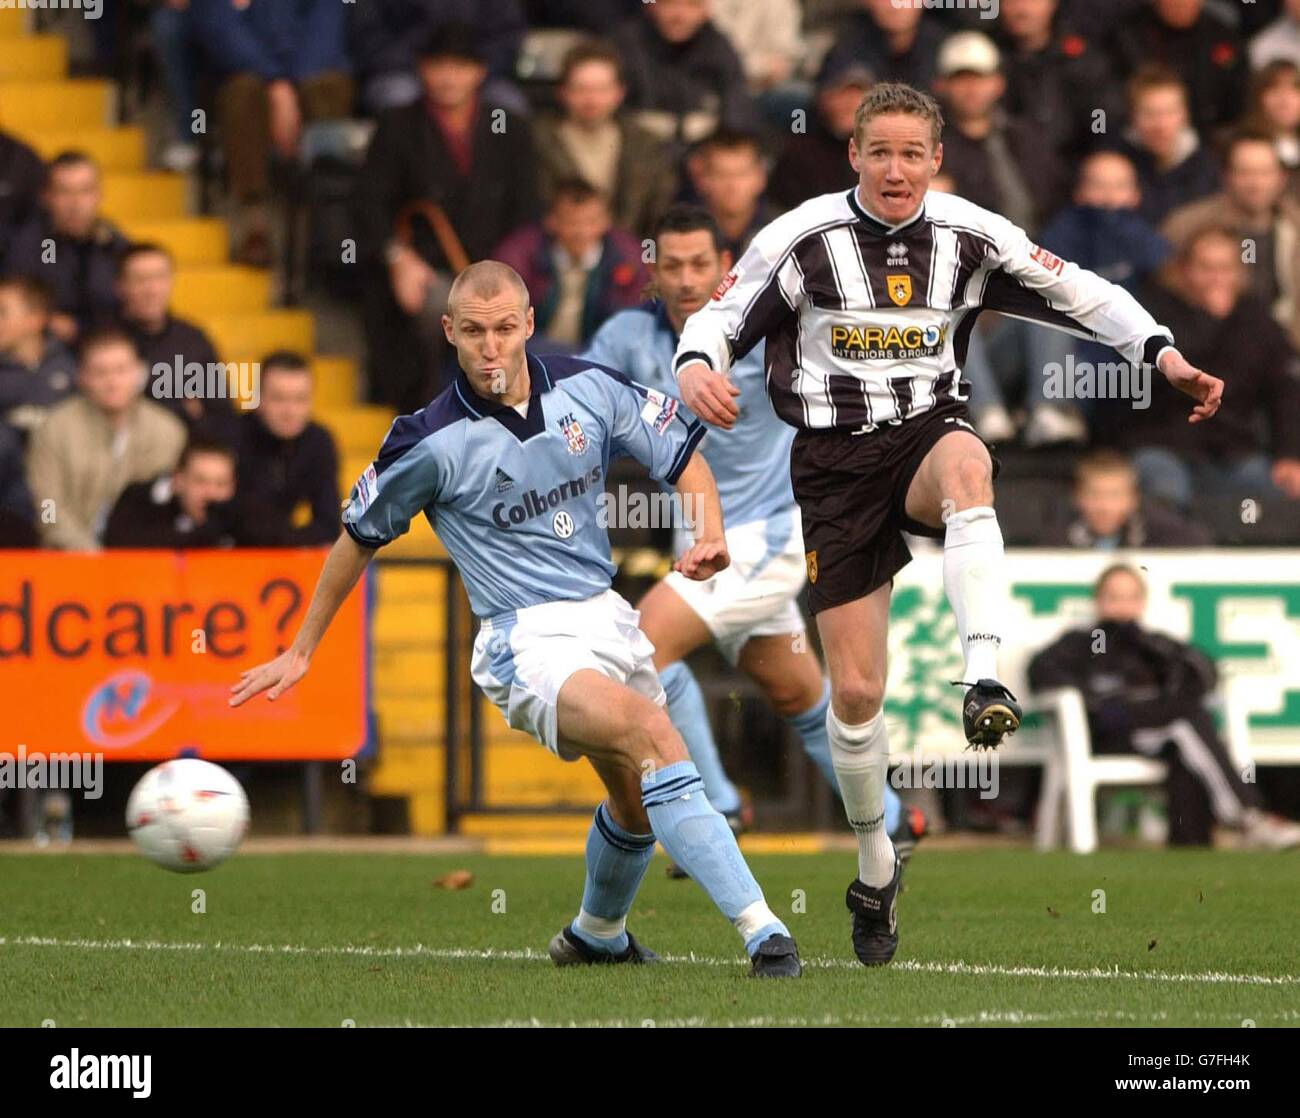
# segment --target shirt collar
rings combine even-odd
[[[498,400],[488,400],[476,393],[463,370],[458,368],[456,378],[453,384],[455,393],[463,411],[471,420],[477,420],[506,411],[514,411],[510,406]],[[530,381],[529,400],[553,389],[554,384],[543,360],[532,353],[526,353],[526,360]]]
[[[880,236],[888,236],[902,234],[923,218],[925,207],[924,198],[916,211],[902,222],[894,225],[888,225],[869,213],[858,198],[858,186],[856,185],[847,193],[848,202],[855,215],[867,226],[870,231]]]

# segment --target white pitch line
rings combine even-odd
[[[48,947],[111,951],[116,950],[190,952],[219,951],[261,955],[365,957],[369,958],[410,957],[449,960],[499,960],[538,961],[548,959],[545,952],[530,948],[512,949],[440,948],[423,945],[384,947],[361,945],[327,946],[184,942],[123,939],[108,940],[74,939],[34,936],[0,937],[0,947]],[[899,960],[890,966],[895,971],[979,977],[1023,977],[1078,980],[1150,981],[1171,983],[1273,986],[1300,986],[1300,975],[1258,975],[1211,972],[1186,973],[1125,971],[1117,967],[1084,969],[909,960]],[[738,967],[744,959],[691,955],[663,955],[664,962],[721,967]],[[802,960],[807,967],[830,969],[861,969],[855,961],[830,957],[813,957]]]

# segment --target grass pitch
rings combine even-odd
[[[853,870],[852,855],[755,855],[750,860],[772,906],[789,924],[805,959],[805,976],[794,982],[752,982],[738,938],[694,884],[667,880],[662,856],[655,858],[628,924],[638,938],[670,960],[664,966],[556,970],[544,956],[547,940],[575,913],[582,886],[581,857],[440,856],[337,853],[243,854],[209,874],[174,876],[128,854],[0,855],[0,1026],[131,1026],[654,1025],[1157,1025],[1300,1025],[1300,957],[1295,930],[1300,904],[1300,863],[1289,857],[1202,852],[1114,852],[1085,857],[1003,850],[941,852],[922,848],[906,874],[899,906],[901,946],[893,967],[868,970],[852,959],[843,893]],[[457,892],[434,887],[434,879],[459,868],[473,873],[473,885]],[[191,891],[204,890],[202,914]]]

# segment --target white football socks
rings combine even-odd
[[[883,710],[863,725],[847,725],[839,720],[832,709],[827,709],[827,728],[832,762],[848,820],[858,840],[858,877],[865,885],[878,888],[888,884],[894,874],[895,852],[884,822],[884,792],[888,760],[888,745]]]
[[[1003,540],[994,509],[988,506],[977,506],[950,514],[946,521],[943,560],[944,590],[955,616],[965,662],[965,681],[972,684],[982,678],[998,679],[997,659],[1006,612],[1008,593],[1005,570]]]

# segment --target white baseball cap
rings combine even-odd
[[[952,34],[943,41],[938,54],[937,67],[940,76],[947,77],[960,72],[972,72],[985,75],[997,73],[1001,66],[1000,52],[992,40],[984,34],[974,31],[963,31]]]

